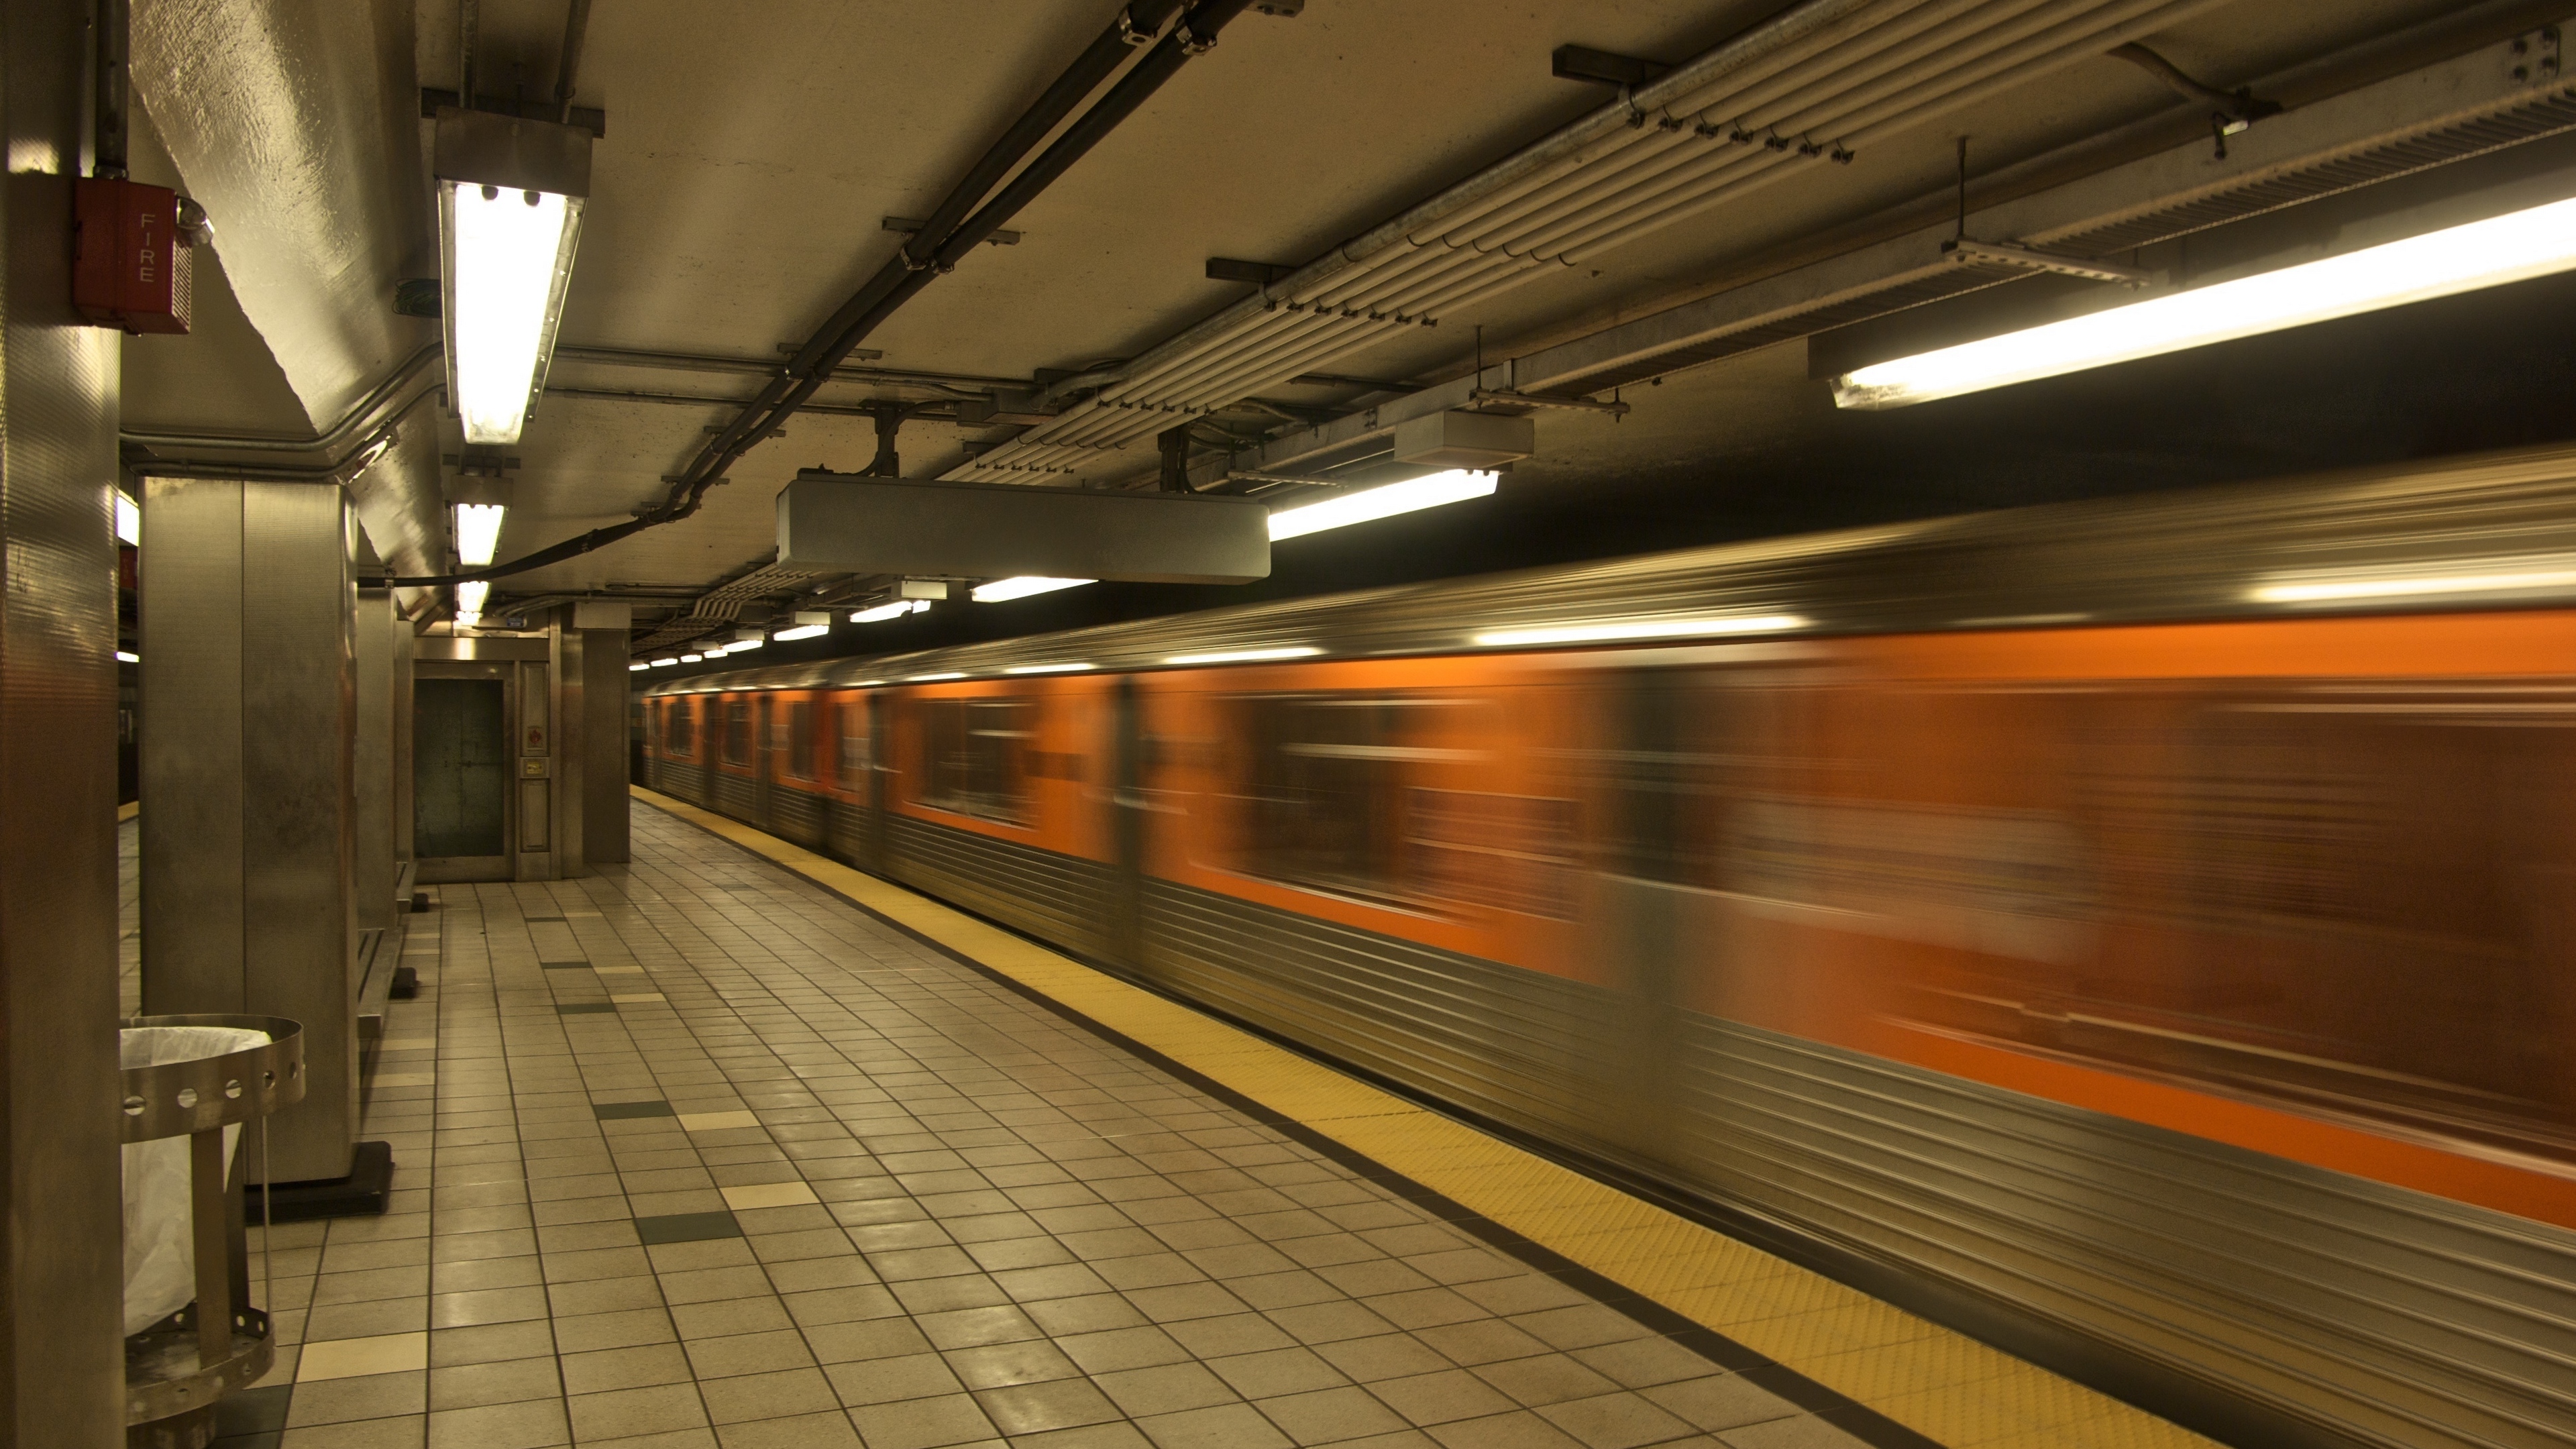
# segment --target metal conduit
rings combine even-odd
[[[2219,0],[1819,0],[1719,49],[1351,243],[1139,359],[1083,407],[955,470],[952,478],[1064,464],[1161,429],[1170,413],[1197,414],[1352,350],[1374,336],[1493,297],[1542,271],[1724,204],[1814,158],[1797,153],[1795,137],[1861,148],[2169,25]],[[1793,149],[1745,148],[1723,139],[1738,127],[1756,136],[1775,130]]]
[[[1183,12],[1181,0],[1133,0],[946,196],[920,231],[832,317],[696,457],[666,500],[632,521],[591,531],[502,564],[448,575],[392,580],[399,586],[429,586],[499,578],[569,560],[634,534],[693,514],[726,468],[803,406],[877,323],[953,266],[1122,122],[1190,58],[1215,44],[1219,32],[1249,6],[1250,0],[1199,0]],[[1012,177],[1012,169],[1139,46],[1151,44],[1145,55],[1047,149]],[[1152,39],[1177,11],[1182,15],[1170,34]],[[985,193],[1011,177],[988,202]]]
[[[1543,258],[1530,256],[1523,249],[1543,253],[1546,247],[1573,235],[1578,245],[1612,237],[1622,240],[1644,226],[1667,225],[1745,189],[1740,184],[1728,186],[1722,197],[1684,197],[1660,215],[1649,209],[1641,220],[1637,203],[1606,216],[1596,214],[1604,196],[1578,191],[1572,200],[1551,208],[1555,214],[1595,212],[1578,231],[1543,233],[1535,238],[1513,233],[1475,238],[1481,253],[1418,256],[1398,262],[1393,270],[1437,269],[1413,279],[1427,287],[1402,292],[1385,285],[1328,299],[1335,304],[1358,306],[1379,311],[1453,309],[1467,296],[1490,296],[1501,286],[1516,285],[1520,277],[1497,282],[1489,277],[1496,264],[1487,255],[1500,252],[1514,270],[1525,272],[1538,266]],[[2041,52],[2040,70],[2092,53],[2099,31],[2090,26],[2079,27],[2075,55],[2056,55],[2047,44],[2057,38],[2057,30],[2049,30],[1978,65],[1958,68],[1951,95],[1938,98],[1938,110],[1953,109],[1990,90],[1972,83],[2002,74],[2017,82],[2028,67],[2014,65],[2036,50]],[[1711,159],[1701,147],[1685,157],[1699,173],[1662,188],[1662,195],[1731,174],[1771,172],[1800,158],[1766,148],[1749,154],[1731,149]],[[2073,4],[2040,5],[2020,4],[1993,8],[2038,12],[2008,29],[2027,38],[2031,30],[2073,12],[2107,10],[2125,20],[2139,10],[2155,10],[2151,25],[2169,23],[2166,13],[2179,7],[2154,5],[2152,0],[2136,0],[2113,6]],[[1199,397],[1221,395],[1244,380],[1230,369],[1205,378],[1188,401],[1195,404]],[[1820,108],[1811,108],[1810,112],[1794,117],[1799,129],[1822,129],[1848,118]],[[1919,105],[1898,115],[1902,125],[1921,124],[1935,109]],[[1891,84],[1856,87],[1858,97],[1884,100],[1895,87]],[[1462,288],[1459,273],[1482,272]],[[1880,117],[1864,110],[1856,118],[1866,124]],[[1138,390],[1139,383],[1112,392],[1112,398]],[[2197,8],[2198,0],[2186,0],[2182,8]],[[1678,133],[1658,131],[1658,136],[1671,137]],[[1560,253],[1558,260],[1572,260]],[[1444,282],[1450,285],[1430,291]]]

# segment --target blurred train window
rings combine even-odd
[[[922,704],[925,765],[922,803],[936,808],[1012,823],[1025,822],[1028,809],[1026,745],[1033,736],[1034,707],[1029,701],[1008,699],[932,700]]]
[[[1250,761],[1244,798],[1243,868],[1254,875],[1361,896],[1402,898],[1420,894],[1404,878],[1407,769],[1460,758],[1462,752],[1429,746],[1446,711],[1459,707],[1456,701],[1366,697],[1256,696],[1239,700]]]
[[[787,773],[798,778],[812,779],[815,774],[813,707],[809,701],[795,701],[788,706],[786,727]]]
[[[840,729],[839,766],[842,782],[846,788],[863,790],[872,762],[872,746],[869,721],[869,704],[865,696],[844,698],[837,712]]]
[[[667,701],[663,735],[666,752],[675,757],[690,757],[696,747],[693,735],[694,710],[691,702],[686,700]]]
[[[1412,880],[1422,894],[1440,899],[1559,919],[1573,917],[1576,803],[1572,800],[1416,787],[1411,792],[1406,841]]]
[[[731,765],[747,765],[751,763],[752,740],[752,707],[748,701],[735,701],[724,704],[724,727],[721,750],[723,763]]]

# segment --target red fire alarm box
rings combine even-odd
[[[191,238],[182,232],[182,199],[172,190],[114,178],[75,179],[75,227],[74,304],[79,313],[92,324],[138,333],[186,334],[189,330],[192,292]]]

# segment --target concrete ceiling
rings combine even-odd
[[[753,371],[607,363],[582,348],[701,355],[772,367],[893,252],[882,217],[924,215],[973,159],[1119,9],[1105,0],[627,0],[593,9],[576,98],[608,116],[552,385],[523,442],[503,559],[626,517],[653,500],[760,381]],[[1549,52],[1566,42],[1672,62],[1696,55],[1783,7],[1771,0],[1310,0],[1294,18],[1248,13],[1013,222],[1019,244],[983,247],[867,339],[882,369],[950,376],[969,389],[1136,356],[1252,290],[1203,277],[1210,256],[1300,264],[1606,102],[1609,88],[1550,77]],[[1980,174],[2191,106],[2132,66],[2105,57],[2066,67],[1871,149],[1848,166],[1823,166],[1333,361],[1331,371],[1381,379],[1434,379],[1602,327],[1705,293],[1761,258],[1947,194],[1961,134]],[[227,231],[196,336],[131,344],[125,393],[129,429],[274,433],[326,425],[436,326],[391,314],[390,281],[428,271],[424,168],[389,141],[381,164],[409,197],[345,205],[327,222],[395,233],[301,255],[334,270],[322,301],[281,302],[273,243],[238,278]],[[1838,423],[1794,347],[1709,365],[1651,399],[1626,426],[1542,418],[1542,456],[1515,476],[1552,487],[1690,472],[1673,466],[1829,434]],[[501,584],[504,597],[647,586],[681,597],[758,562],[773,544],[772,497],[799,467],[864,468],[876,449],[867,417],[808,413],[736,466],[696,517]],[[2192,74],[2229,88],[2461,8],[2452,0],[2236,0],[2206,8],[2151,41]],[[319,71],[267,81],[322,116],[362,103],[424,134],[413,92],[457,84],[457,0],[370,4],[372,61],[335,92]],[[564,21],[563,0],[482,0],[480,40],[485,93],[550,94]],[[257,187],[227,176],[220,114],[160,102],[137,70],[159,126],[204,132],[170,139],[176,179],[257,202]],[[238,29],[283,0],[137,0],[138,63],[144,30]],[[966,434],[948,422],[912,421],[901,436],[906,476],[933,476],[964,461]],[[944,396],[916,383],[847,381],[825,388],[825,405]],[[1112,483],[1153,473],[1152,441],[1101,455],[1086,479]],[[1366,395],[1356,387],[1283,386],[1264,395],[1303,408],[1347,407]],[[457,451],[453,421],[439,421],[439,448]]]

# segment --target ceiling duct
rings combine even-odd
[[[950,471],[949,478],[994,480],[1071,469],[1171,426],[1173,414],[1203,414],[1372,344],[1399,329],[1430,324],[1522,284],[1821,165],[1865,155],[1880,142],[2173,25],[2219,3],[2208,0],[1807,0],[1363,235],[1130,362],[1089,400]]]

